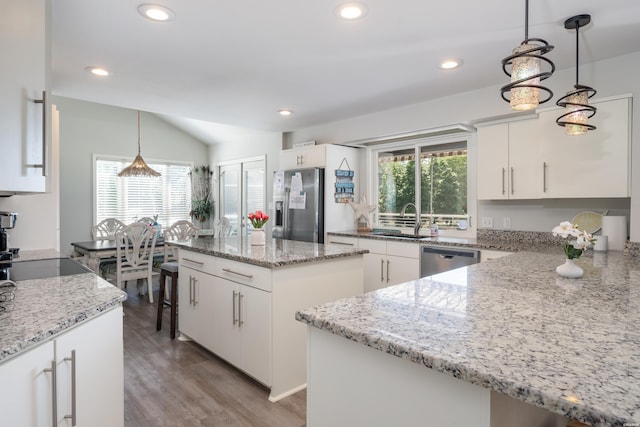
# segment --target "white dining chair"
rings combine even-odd
[[[126,224],[119,220],[115,218],[106,218],[98,223],[97,225],[92,226],[91,231],[93,240],[114,240],[116,233],[122,230],[126,227]]]
[[[149,300],[153,304],[152,274],[153,276],[153,258],[157,237],[157,233],[156,229],[140,222],[136,222],[127,226],[116,234],[116,248],[117,252],[116,269],[116,284],[120,289],[124,289],[127,281],[137,279],[139,295],[144,295],[144,289],[141,284],[141,280],[146,280]]]

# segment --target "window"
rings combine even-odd
[[[259,156],[250,158],[225,162],[221,163],[219,171],[220,216],[228,219],[232,227],[231,235],[243,235],[251,233],[252,228],[247,217],[249,213],[258,210],[266,210],[266,195],[265,156]]]
[[[94,157],[95,171],[95,223],[110,217],[116,218],[126,223],[130,223],[142,217],[153,217],[158,214],[158,222],[164,226],[168,226],[179,220],[188,220],[191,207],[191,179],[189,173],[193,165],[184,163],[180,164],[168,163],[149,163],[150,167],[161,173],[161,177],[133,177],[123,178],[116,176],[122,169],[130,164],[131,160],[102,157]]]
[[[378,205],[377,227],[410,228],[415,224],[415,206],[420,208],[420,218],[424,228],[436,223],[439,229],[457,232],[466,230],[469,225],[469,196],[467,190],[468,181],[467,140],[459,139],[433,142],[425,139],[392,143],[380,148],[372,149],[377,187],[373,189]],[[407,205],[404,217],[401,216],[401,210]],[[414,206],[407,206],[411,202]]]

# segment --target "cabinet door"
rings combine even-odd
[[[508,194],[507,181],[509,154],[509,125],[506,123],[479,127],[477,131],[477,197],[479,200],[508,199]]]
[[[271,293],[247,286],[241,285],[239,289],[238,302],[238,325],[240,332],[240,349],[241,359],[238,366],[247,373],[266,385],[271,385]]]
[[[387,278],[386,271],[386,256],[384,255],[373,253],[364,254],[364,275],[364,287],[363,285],[364,292],[368,292],[388,286],[386,279]]]
[[[542,194],[542,163],[539,159],[538,122],[537,118],[527,120],[515,121],[509,123],[509,167],[507,175],[508,181],[507,185],[509,199],[531,199],[540,198]]]
[[[209,326],[212,333],[212,340],[210,350],[237,367],[238,363],[240,357],[238,324],[238,289],[239,285],[229,280],[214,276],[212,284],[210,297],[213,301]]]
[[[563,129],[554,122],[562,110],[558,109],[540,112],[540,121],[542,158],[545,164],[545,197],[553,198],[608,197],[629,197],[630,139],[629,98],[592,102],[597,108],[597,114],[589,121],[598,128],[583,135],[568,136]]]
[[[51,373],[43,370],[51,369],[54,358],[54,345],[52,341],[40,345],[0,365],[0,400],[3,408],[1,412],[2,425],[11,426],[48,427],[52,426],[52,406],[53,398]]]
[[[178,288],[179,294],[180,307],[178,311],[179,319],[179,331],[207,348],[211,349],[213,332],[211,328],[212,320],[212,307],[215,300],[211,295],[213,291],[212,284],[214,277],[205,273],[185,267],[180,266],[179,277],[179,284]]]
[[[324,167],[326,162],[325,157],[325,147],[322,145],[316,145],[312,146],[286,150],[282,150],[280,154],[280,168],[285,170],[301,168]]]
[[[43,175],[42,167],[32,167],[43,164],[43,115],[46,111],[46,105],[33,101],[42,99],[42,93],[45,89],[46,61],[46,43],[47,21],[45,0],[10,0],[3,3],[3,11],[0,15],[0,39],[4,41],[0,46],[0,56],[12,59],[3,61],[2,71],[3,77],[0,81],[0,93],[2,101],[0,105],[0,140],[2,140],[2,155],[0,159],[0,192],[46,192],[47,179]]]
[[[386,273],[387,279],[385,286],[389,286],[419,279],[419,263],[418,259],[393,256],[391,255],[387,255]]]
[[[62,335],[56,339],[56,358],[58,366],[57,386],[58,408],[58,426],[72,426],[72,420],[64,417],[72,414],[72,401],[73,389],[75,385],[76,412],[76,426],[81,427],[115,427],[124,425],[124,379],[123,356],[123,317],[122,308],[118,307],[98,316]],[[75,384],[74,383],[72,354],[75,354]]]

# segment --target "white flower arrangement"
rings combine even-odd
[[[568,259],[576,259],[580,257],[584,251],[591,247],[596,240],[593,236],[585,231],[579,230],[578,226],[568,221],[564,221],[552,229],[553,236],[559,236],[567,240],[563,245],[565,254]]]

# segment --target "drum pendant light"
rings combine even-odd
[[[590,23],[591,19],[590,15],[586,14],[582,14],[570,18],[565,21],[564,26],[567,29],[576,29],[576,82],[574,89],[558,100],[556,104],[561,107],[566,108],[566,112],[556,119],[557,124],[565,127],[566,135],[582,135],[586,133],[590,130],[595,130],[596,127],[588,123],[588,119],[592,117],[596,114],[596,107],[589,105],[589,99],[596,94],[596,90],[588,86],[579,84],[579,28],[585,26]]]
[[[133,162],[128,166],[121,171],[118,175],[120,177],[139,177],[143,176],[152,177],[157,177],[161,175],[161,174],[149,167],[146,163],[141,156],[140,143],[140,112],[138,109],[138,153]]]
[[[501,60],[504,73],[511,77],[511,82],[501,88],[501,95],[504,100],[510,103],[512,110],[523,111],[536,108],[539,104],[549,101],[553,96],[552,90],[540,85],[541,81],[550,77],[555,70],[555,64],[550,60],[542,56],[555,48],[542,39],[528,37],[528,0],[525,0],[525,38],[520,45],[513,49],[513,54]],[[550,71],[542,71],[543,61],[551,67]],[[546,92],[546,97],[540,100],[540,91]],[[507,68],[511,66],[511,73]],[[505,96],[509,92],[509,97]]]

